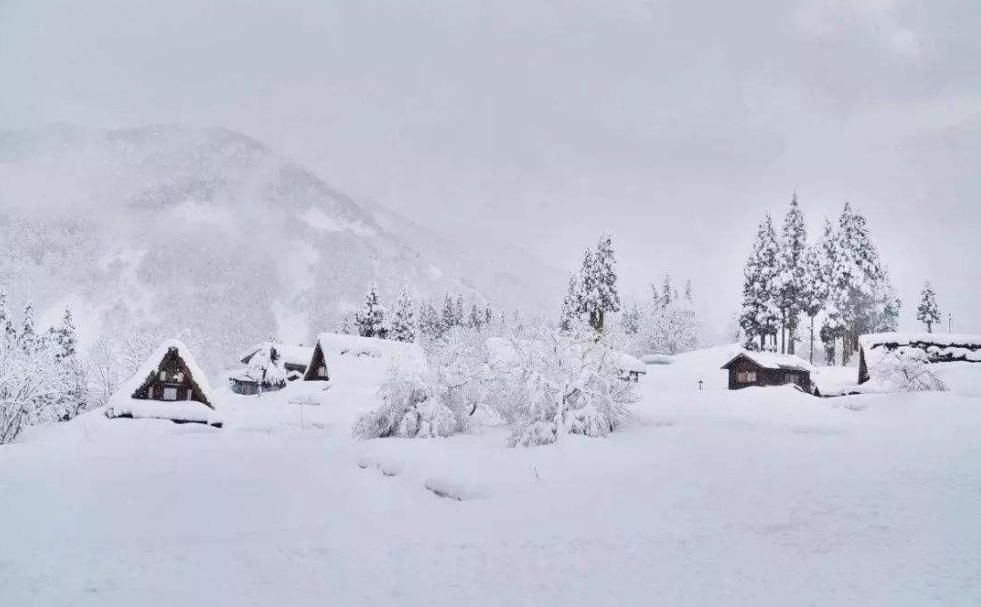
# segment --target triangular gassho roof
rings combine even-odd
[[[332,333],[321,333],[317,338],[313,357],[316,358],[318,350],[324,357],[325,361],[332,356],[352,359],[379,360],[406,370],[418,371],[426,369],[426,361],[424,352],[418,344],[384,339]],[[313,372],[311,364],[307,371],[308,376]]]
[[[794,355],[752,351],[744,350],[739,353],[720,368],[727,369],[738,360],[743,359],[747,359],[762,368],[774,370],[778,370],[813,371],[813,366],[805,360]]]
[[[259,351],[263,349],[275,348],[281,359],[280,363],[284,365],[286,364],[306,366],[310,362],[313,352],[313,347],[297,345],[284,344],[276,342],[268,341],[266,342],[258,343],[239,353],[238,358],[242,364],[248,364],[252,357]]]
[[[205,400],[181,401],[185,403],[197,403],[210,409],[214,409],[211,389],[205,373],[196,362],[190,351],[182,341],[175,339],[168,339],[156,348],[131,378],[124,382],[110,400],[110,405],[114,407],[142,399],[135,399],[134,395],[154,380],[160,364],[172,349],[188,370],[195,393],[199,394]]]

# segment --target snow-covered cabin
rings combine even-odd
[[[360,360],[371,361],[408,370],[422,370],[426,368],[425,356],[421,348],[416,344],[382,339],[330,333],[323,333],[318,336],[311,358],[304,377],[304,381],[326,381],[330,379],[329,360],[333,357],[343,357],[348,361]]]
[[[895,352],[901,355],[905,353],[930,363],[951,363],[956,362],[981,363],[981,335],[958,334],[910,333],[879,333],[859,336],[859,367],[858,380],[860,384],[868,382],[876,366],[885,354]]]
[[[284,358],[281,353],[279,344],[267,343],[244,358],[248,366],[229,375],[230,389],[237,394],[252,395],[279,390],[286,386],[290,373],[299,373],[286,370]],[[308,360],[303,363],[304,369]]]
[[[626,353],[618,352],[620,359],[620,367],[621,377],[626,380],[634,382],[639,382],[640,376],[648,374],[646,364],[639,359]]]
[[[279,358],[281,365],[288,375],[293,372],[298,372],[301,376],[305,373],[313,353],[313,347],[285,344],[273,342],[263,342],[247,349],[240,353],[239,359],[242,364],[248,365],[255,354],[261,351],[269,352],[270,349],[275,349],[276,354]]]
[[[813,368],[808,362],[794,355],[781,354],[768,352],[759,352],[743,350],[721,367],[729,372],[729,389],[734,390],[754,386],[770,386],[795,385],[808,392],[812,391],[811,373]]]
[[[178,423],[195,422],[221,427],[221,420],[215,413],[209,384],[203,371],[196,363],[188,348],[180,340],[168,340],[153,352],[141,368],[111,397],[105,413],[108,418],[146,418],[167,419]]]

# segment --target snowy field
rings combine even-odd
[[[507,430],[496,427],[449,439],[353,441],[348,435],[358,412],[372,405],[385,369],[334,366],[332,386],[303,382],[260,399],[220,393],[224,430],[152,420],[107,420],[97,411],[63,424],[35,429],[16,444],[0,448],[0,606],[379,605],[981,605],[981,398],[956,394],[870,395],[818,400],[784,388],[725,392],[725,348],[679,356],[673,365],[652,365],[639,386],[642,398],[626,428],[604,440],[569,437],[548,448],[506,448]]]

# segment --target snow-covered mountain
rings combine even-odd
[[[0,284],[16,303],[31,298],[46,310],[70,301],[88,334],[154,325],[161,333],[187,331],[206,340],[204,358],[213,365],[248,343],[275,334],[293,341],[307,341],[316,331],[334,327],[345,313],[359,305],[370,282],[377,281],[382,296],[390,300],[405,283],[420,297],[440,298],[446,290],[503,308],[555,305],[563,288],[560,274],[517,250],[456,243],[374,203],[360,202],[329,186],[310,171],[247,136],[221,128],[162,126],[117,130],[91,130],[60,125],[31,131],[0,131]]]

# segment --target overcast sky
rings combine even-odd
[[[815,236],[825,215],[836,215],[846,199],[865,213],[905,304],[904,326],[911,329],[918,291],[925,278],[934,281],[942,309],[953,312],[955,330],[981,332],[981,5],[977,0],[862,0],[717,2],[642,0],[389,1],[375,0],[245,1],[161,0],[96,1],[0,0],[0,126],[21,127],[59,121],[109,127],[168,122],[222,125],[248,133],[311,167],[335,187],[384,204],[437,228],[483,235],[528,247],[562,270],[574,270],[584,247],[603,229],[614,232],[625,289],[632,294],[665,272],[690,278],[717,328],[738,308],[741,270],[762,213],[782,215],[795,187]]]

